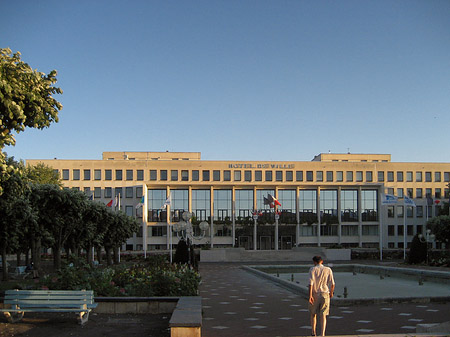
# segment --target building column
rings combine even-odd
[[[275,216],[275,225],[274,238],[275,244],[274,246],[275,250],[279,250],[279,245],[278,241],[279,235],[279,223],[278,219],[279,217],[277,213],[278,211],[278,206],[276,205],[274,205],[274,209],[275,213],[274,218]],[[276,186],[275,191],[275,198],[278,199],[278,189]]]
[[[236,239],[236,235],[235,230],[236,232],[235,214],[235,188],[233,185],[232,190],[232,212],[231,217],[232,215],[232,246],[233,248],[236,247],[236,243],[235,245]]]
[[[358,239],[358,247],[362,247],[362,187],[360,186],[358,186]]]
[[[321,247],[321,228],[320,209],[320,187],[317,187],[316,189],[317,193],[316,198],[317,219],[318,222],[317,227],[317,233],[318,247]]]
[[[210,247],[213,248],[214,230],[214,191],[213,186],[211,186],[210,191],[210,214],[211,218],[210,231]]]
[[[299,188],[297,185],[296,192],[296,223],[297,221],[296,228],[296,244],[297,248],[299,246],[300,236],[300,227],[299,204],[300,201],[299,196]]]
[[[253,243],[253,250],[257,251],[257,219],[255,219],[254,222]],[[256,198],[257,198],[256,186],[254,186],[253,191],[253,210],[254,212],[257,208],[257,202]]]
[[[337,203],[338,221],[338,244],[340,245],[342,241],[342,223],[341,214],[342,216],[341,209],[341,186],[339,186],[337,192]]]

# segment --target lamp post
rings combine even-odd
[[[425,237],[421,234],[418,235],[420,242],[425,243],[426,241],[426,263],[428,266],[428,249],[429,243],[431,243],[435,241],[435,235],[433,234],[431,234],[431,230],[427,228]]]
[[[191,257],[192,252],[191,243],[193,244],[194,240],[200,240],[205,236],[206,232],[209,228],[209,224],[205,221],[200,222],[199,227],[201,231],[200,235],[197,236],[195,235],[193,226],[191,222],[193,215],[191,212],[185,211],[182,215],[182,219],[185,221],[180,221],[177,223],[173,224],[173,229],[177,234],[178,238],[186,241],[188,247],[189,253],[189,260],[191,265],[193,261],[192,261]]]

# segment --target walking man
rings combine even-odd
[[[326,324],[327,323],[326,316],[329,314],[330,300],[333,296],[335,285],[333,274],[331,268],[323,266],[323,259],[319,256],[313,256],[314,267],[309,268],[309,307],[312,331],[312,336],[316,336],[316,332],[317,316],[319,316],[320,324],[320,336],[325,336]]]

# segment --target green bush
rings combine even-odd
[[[107,268],[94,268],[87,264],[78,262],[75,264],[70,264],[61,269],[57,275],[50,275],[41,279],[36,288],[44,289],[67,290],[76,290],[85,289],[94,290],[95,296],[115,297],[120,296],[146,297],[157,296],[193,296],[197,295],[200,279],[200,275],[193,269],[186,265],[171,265],[161,258],[153,258],[141,264],[136,264],[130,267],[122,266]]]

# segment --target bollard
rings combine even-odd
[[[347,298],[348,294],[348,292],[347,287],[344,287],[344,293],[343,294],[344,298]]]

